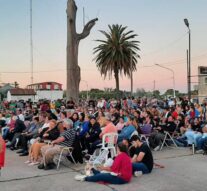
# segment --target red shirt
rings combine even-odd
[[[6,146],[4,141],[0,135],[0,170],[3,166],[4,168],[5,156],[5,150]]]
[[[172,116],[175,120],[176,118],[177,120],[178,114],[175,110],[172,114]]]
[[[190,113],[190,118],[193,119],[195,118],[195,113],[196,112],[192,111]]]
[[[118,176],[127,182],[129,182],[131,180],[132,174],[132,165],[130,157],[125,153],[122,153],[118,155],[115,159],[113,164],[111,168],[111,171],[118,174]]]

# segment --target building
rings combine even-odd
[[[53,100],[62,99],[63,97],[63,95],[62,84],[55,82],[44,82],[40,83],[37,83],[28,85],[27,88],[27,89],[31,89],[35,91],[36,93],[35,101],[42,99]]]
[[[7,101],[17,101],[21,100],[28,101],[28,100],[35,101],[35,98],[36,94],[34,90],[32,89],[27,89],[16,88],[9,90],[7,93]]]
[[[202,103],[203,100],[207,98],[207,67],[205,66],[199,66],[198,69],[198,91],[199,103]]]
[[[12,84],[8,83],[4,83],[0,85],[0,101],[7,98],[7,94],[9,90],[14,89],[14,86]]]

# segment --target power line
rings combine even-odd
[[[186,63],[186,59],[185,58],[181,58],[178,60],[166,62],[159,62],[159,64],[164,65],[174,65]],[[204,53],[204,54],[192,57],[192,61],[196,61],[201,60],[207,57],[207,53]],[[154,67],[154,64],[152,65],[139,66],[136,68],[145,68]],[[194,63],[196,62],[192,63],[192,64],[196,64]]]
[[[171,46],[175,44],[185,37],[188,33],[187,32],[185,33],[173,41],[166,45],[161,48],[158,49],[145,54],[142,55],[144,56],[157,53],[170,47],[173,47]]]
[[[164,65],[173,65],[186,63],[186,59],[181,59],[180,57],[180,59],[172,61],[166,62],[159,62],[159,64]],[[55,72],[66,71],[66,69],[56,69],[52,70],[48,70],[38,71],[33,71],[33,73],[40,73],[51,72]],[[194,61],[206,58],[207,54],[207,53],[203,53],[203,54],[196,56],[192,57],[193,62]],[[24,73],[31,73],[28,71],[22,71],[18,72],[14,71],[1,71],[2,75],[3,73],[10,74],[8,73],[16,74],[21,73],[19,74]],[[149,65],[139,66],[136,68],[147,68],[154,67],[154,63],[153,65]],[[94,67],[93,69],[89,68],[85,69],[87,68],[81,68],[82,71],[93,71]],[[34,49],[40,54],[40,53],[35,47]],[[51,62],[53,61],[47,60],[50,62]],[[96,71],[95,69],[94,71]]]

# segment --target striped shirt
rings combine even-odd
[[[58,145],[66,147],[72,147],[74,143],[76,135],[76,133],[75,129],[71,128],[68,129],[60,135],[60,137],[64,137],[66,139],[62,142],[58,143]]]

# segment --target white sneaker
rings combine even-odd
[[[76,175],[74,178],[75,180],[80,181],[84,181],[87,176],[85,175]]]
[[[143,172],[141,171],[135,171],[134,174],[135,177],[138,177],[143,175]]]
[[[110,172],[110,174],[114,176],[118,176],[118,174],[113,172]]]
[[[157,151],[160,150],[160,145],[159,145],[153,149],[155,150],[153,151]]]
[[[40,164],[40,162],[32,162],[28,164],[28,166],[32,166]]]
[[[28,160],[23,163],[28,164],[32,163],[32,161]]]

